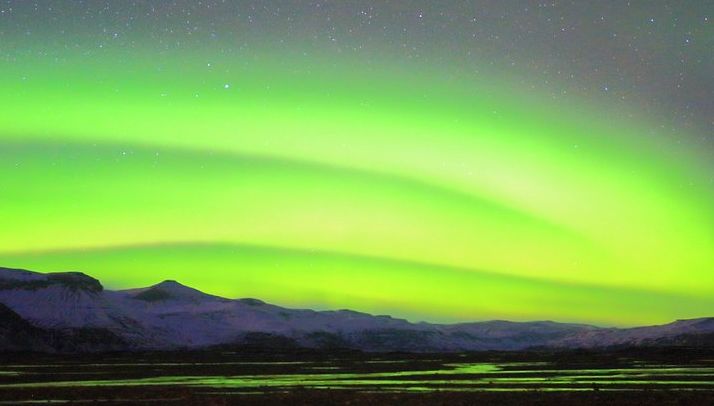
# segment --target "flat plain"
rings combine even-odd
[[[0,354],[0,404],[44,403],[163,404],[371,404],[504,404],[509,405],[540,404],[705,405],[714,405],[714,350],[673,348],[553,352],[548,351],[433,354],[394,353],[379,354],[344,351],[323,352],[291,349],[284,350],[245,348],[195,352],[117,353],[73,355]]]

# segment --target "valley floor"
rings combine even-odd
[[[461,354],[369,354],[345,351],[320,352],[296,350],[277,351],[252,348],[241,348],[216,351],[188,352],[88,354],[76,355],[0,354],[0,404],[13,404],[49,402],[64,403],[214,405],[333,404],[366,405],[392,404],[409,405],[454,405],[481,404],[514,405],[714,405],[714,349],[627,349],[603,352],[492,352]]]

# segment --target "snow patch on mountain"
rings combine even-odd
[[[375,351],[430,351],[515,350],[536,347],[601,347],[617,345],[643,345],[665,337],[676,337],[683,334],[701,334],[714,332],[714,318],[677,321],[666,325],[621,329],[546,321],[526,322],[492,321],[446,325],[410,322],[388,316],[375,316],[350,310],[322,311],[283,308],[254,299],[228,299],[211,295],[170,280],[143,288],[114,291],[105,290],[97,280],[78,272],[50,273],[46,274],[0,267],[0,303],[37,328],[64,330],[83,329],[106,332],[107,337],[116,337],[134,348],[154,349],[195,348],[281,337],[298,345],[347,347]]]

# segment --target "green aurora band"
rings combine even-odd
[[[463,321],[497,317],[518,320],[551,319],[624,325],[714,314],[714,195],[707,180],[712,168],[703,156],[662,137],[650,136],[647,119],[611,120],[606,109],[584,102],[554,105],[496,75],[481,83],[455,74],[440,76],[438,66],[408,73],[390,65],[361,69],[347,59],[324,64],[316,57],[308,63],[268,55],[250,60],[196,52],[192,58],[172,55],[132,57],[118,52],[98,58],[76,54],[51,62],[28,53],[9,63],[0,61],[0,265],[44,271],[79,270],[99,278],[111,288],[137,287],[172,278],[210,293],[231,297],[255,297],[282,305],[319,308],[343,308],[437,321]]]

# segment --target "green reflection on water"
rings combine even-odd
[[[130,386],[182,386],[216,388],[225,388],[249,391],[263,391],[292,388],[321,389],[351,389],[386,392],[455,391],[476,390],[480,391],[563,390],[577,391],[598,389],[615,390],[633,390],[644,387],[663,387],[681,389],[693,389],[702,388],[714,390],[714,368],[706,367],[656,366],[650,367],[641,364],[628,368],[557,369],[543,363],[460,363],[443,365],[437,369],[369,372],[331,372],[355,365],[339,366],[335,365],[309,366],[305,368],[309,373],[302,372],[264,375],[196,376],[165,376],[124,379],[36,382],[29,382],[0,384],[0,388]],[[262,366],[278,363],[254,363]],[[211,365],[201,363],[185,365]],[[539,370],[533,367],[546,367]],[[105,364],[90,364],[96,366]]]

